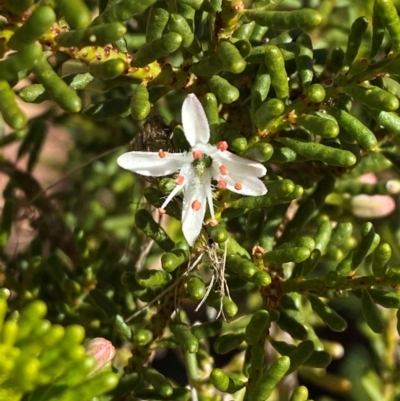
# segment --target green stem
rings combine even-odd
[[[185,358],[187,370],[188,374],[189,382],[196,382],[198,379],[198,365],[197,360],[196,353],[191,353],[185,352]]]

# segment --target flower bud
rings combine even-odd
[[[359,181],[363,183],[372,184],[376,184],[378,181],[377,176],[373,173],[366,173],[359,177]]]
[[[84,347],[86,351],[87,355],[92,356],[95,360],[95,365],[91,373],[94,373],[106,366],[108,362],[112,360],[115,354],[115,349],[111,342],[103,338],[99,337],[85,342]]]
[[[351,199],[351,208],[354,215],[358,217],[370,219],[373,218],[379,218],[384,217],[388,215],[393,212],[396,206],[395,202],[391,196],[387,195],[375,195],[371,196],[362,194],[356,196]]]

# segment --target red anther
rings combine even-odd
[[[192,209],[195,211],[199,211],[201,209],[202,205],[202,203],[200,201],[196,200],[194,200],[191,205]]]
[[[223,165],[222,164],[219,168],[219,170],[222,175],[226,175],[228,174],[228,170],[227,166]]]
[[[160,158],[165,158],[166,154],[165,153],[161,148],[158,153],[158,154]]]
[[[175,180],[175,183],[178,185],[182,185],[184,181],[184,176],[180,175],[178,175]]]
[[[194,159],[201,159],[203,156],[203,152],[199,150],[194,150],[192,153]]]
[[[216,227],[214,226],[218,225],[218,221],[216,220],[210,220],[208,224],[213,227]]]
[[[160,215],[166,214],[166,210],[161,208],[158,209],[159,214],[162,214]]]
[[[228,145],[226,141],[221,141],[219,142],[218,142],[216,146],[219,150],[224,151],[226,151],[228,149]]]
[[[226,181],[221,179],[222,180],[218,180],[217,185],[217,187],[221,189],[225,189],[227,187],[227,183]]]
[[[243,187],[242,183],[238,182],[236,182],[234,186],[235,189],[237,190],[241,190]]]

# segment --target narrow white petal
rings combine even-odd
[[[183,103],[182,110],[182,123],[184,132],[187,140],[192,147],[197,143],[208,144],[210,136],[209,124],[203,108],[200,102],[194,94],[189,94],[186,98]]]
[[[212,159],[217,160],[222,164],[227,166],[229,171],[235,174],[240,174],[244,176],[252,176],[261,177],[265,175],[267,170],[261,163],[244,158],[236,155],[228,151],[219,151]]]
[[[120,167],[145,176],[163,176],[171,174],[179,170],[188,158],[188,155],[184,153],[171,153],[165,152],[162,158],[158,153],[152,152],[138,152],[134,151],[120,155],[117,161]]]
[[[183,184],[181,185],[176,185],[175,187],[168,196],[163,203],[160,208],[161,209],[165,209],[166,207],[173,198],[177,195],[179,191],[181,191],[184,186]]]
[[[225,181],[226,185],[226,188],[233,192],[249,196],[256,196],[265,195],[268,191],[264,183],[258,178],[254,176],[235,174],[229,171],[229,174],[225,175],[220,174],[219,167],[217,163],[213,163],[212,169],[213,171],[213,179]]]
[[[189,183],[191,182],[191,177],[190,175],[192,171],[192,167],[190,163],[186,163],[188,164],[184,164],[178,175],[182,176],[183,178],[183,183],[180,185],[176,185],[175,187],[168,196],[165,200],[160,209],[164,209],[173,198],[179,192]]]
[[[210,169],[209,169],[204,173],[208,175],[207,179],[206,177],[207,182],[205,190],[206,190],[206,194],[207,202],[209,207],[210,213],[212,220],[215,220],[215,215],[213,201],[212,190],[211,185],[212,173]]]
[[[184,195],[182,217],[182,230],[185,237],[190,246],[192,246],[200,233],[206,209],[207,197],[207,192],[210,187],[211,189],[210,175],[199,177],[192,166],[191,182],[186,185]],[[199,202],[200,206],[197,210],[193,207],[194,202]]]

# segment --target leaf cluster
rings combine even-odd
[[[383,0],[334,8],[329,0],[307,9],[302,2],[222,0],[133,0],[65,1],[4,0],[0,5],[0,107],[2,123],[0,172],[7,177],[0,229],[0,284],[4,300],[0,298],[0,400],[88,399],[121,400],[219,400],[229,393],[236,400],[309,400],[309,392],[302,382],[319,387],[328,394],[348,394],[349,399],[373,399],[377,393],[391,401],[400,390],[395,361],[399,308],[400,225],[395,217],[395,200],[400,191],[399,127],[400,21],[395,1]],[[232,152],[267,165],[266,196],[242,197],[217,188],[214,198],[218,226],[205,226],[195,246],[190,249],[180,235],[181,199],[170,202],[162,219],[154,212],[175,186],[173,177],[145,181],[117,168],[115,151],[130,141],[134,151],[189,150],[180,124],[180,106],[187,93],[195,93],[202,103],[211,127],[211,143],[226,141]],[[341,357],[342,344],[325,340],[324,326],[335,332],[350,330],[375,345],[368,352],[378,363],[364,371],[349,368],[356,358],[345,359],[342,372],[331,373],[330,362]],[[89,376],[93,361],[82,350],[84,330],[87,338],[109,337],[120,351],[113,372]],[[56,126],[66,128],[71,145],[65,162],[43,160],[44,148]],[[190,391],[167,369],[152,367],[153,354],[166,349],[185,363]],[[51,192],[37,177],[36,168],[47,163],[63,180]],[[12,250],[21,219],[28,222],[34,233],[27,246]],[[299,382],[286,388],[279,383],[294,372]],[[41,106],[38,117],[29,117],[29,104]],[[351,380],[363,381],[359,389],[348,390]],[[225,354],[234,356],[226,365],[218,363]],[[10,144],[18,147],[16,159],[9,154]],[[27,158],[24,170],[18,163]]]

